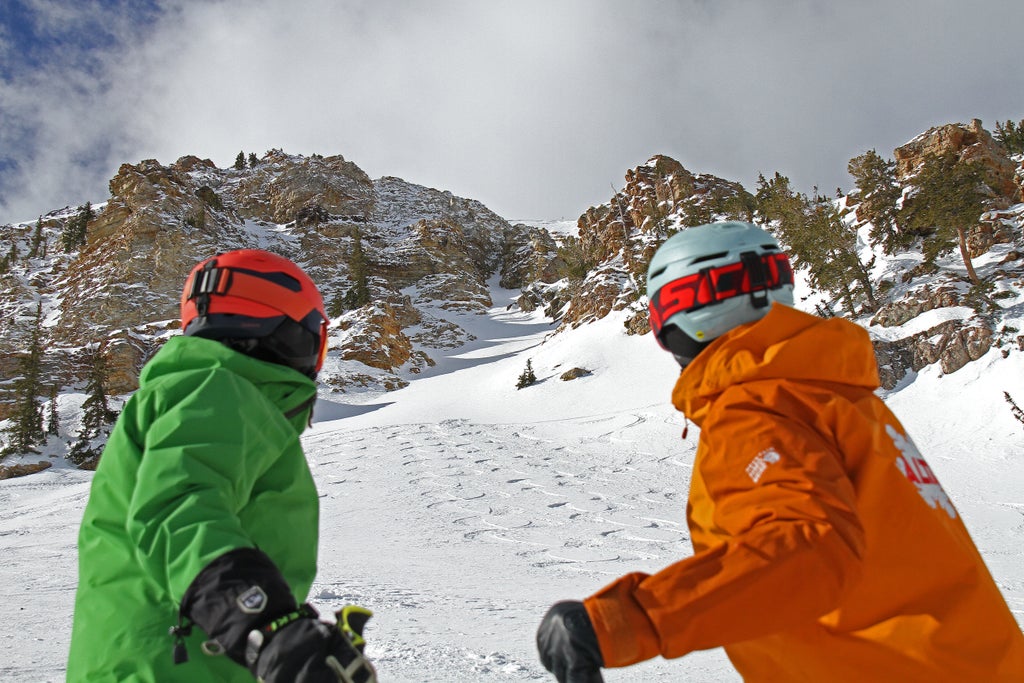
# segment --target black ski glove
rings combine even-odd
[[[604,683],[600,670],[603,665],[603,660],[591,620],[582,602],[576,601],[561,601],[550,608],[539,626],[536,639],[541,662],[546,669],[554,674],[559,683]]]
[[[223,654],[245,667],[266,683],[375,683],[376,679],[372,666],[362,655],[362,628],[371,613],[361,608],[347,608],[338,614],[339,623],[335,625],[320,621],[315,610],[308,605],[298,606],[287,583],[274,563],[265,553],[254,548],[242,548],[225,553],[206,566],[192,582],[182,599],[179,625],[171,631],[179,640],[175,650],[175,661],[185,661],[183,638],[191,630],[188,621],[201,627],[209,637],[202,649],[208,655]]]
[[[319,620],[315,611],[309,605],[304,605],[294,612],[249,633],[246,657],[250,670],[262,683],[377,683],[376,672],[363,653],[362,627],[372,614],[366,609],[350,606],[337,613],[338,623],[332,624]]]
[[[198,574],[184,594],[180,609],[180,623],[176,635],[187,635],[191,627],[182,625],[191,622],[202,628],[208,637],[202,648],[207,655],[223,654],[246,667],[245,654],[248,635],[252,630],[297,610],[298,606],[289,586],[272,560],[263,552],[255,548],[240,548],[228,552],[212,561]],[[175,652],[176,662],[187,657],[187,653]],[[183,639],[178,648],[184,648]]]

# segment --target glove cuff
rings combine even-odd
[[[235,662],[247,666],[246,653],[249,632],[297,610],[297,604],[289,586],[271,559],[263,552],[254,548],[242,548],[230,551],[214,560],[199,573],[186,591],[181,604],[180,615],[202,628],[210,638],[202,647],[207,654],[225,654]]]
[[[606,666],[611,667],[628,666],[660,655],[660,637],[645,609],[637,599],[638,585],[649,576],[639,572],[634,572],[623,576],[583,601],[590,617]]]
[[[296,610],[279,617],[250,631],[247,635],[243,663],[255,674],[255,666],[262,650],[281,629],[298,620],[308,618],[315,619],[319,618],[319,613],[310,604],[303,604]]]

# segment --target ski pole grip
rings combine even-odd
[[[365,646],[366,642],[362,634],[366,624],[373,615],[372,610],[356,605],[347,605],[335,613],[338,627],[354,646],[361,651]]]

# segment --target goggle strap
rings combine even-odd
[[[207,316],[209,305],[209,294],[217,289],[219,277],[219,269],[216,269],[216,260],[210,260],[204,265],[203,269],[194,274],[187,300],[196,299],[196,308],[199,316]]]
[[[697,285],[696,302],[702,306],[710,305],[718,301],[718,294],[712,274],[713,268],[707,267],[700,270],[698,274]],[[703,290],[707,291],[704,297],[701,296]]]
[[[789,284],[793,284],[792,270],[788,258],[784,253],[778,252],[760,255],[752,251],[740,254],[740,262],[716,267],[706,267],[696,273],[682,277],[663,286],[654,298],[650,299],[648,304],[651,327],[657,335],[668,318],[679,312],[697,310],[713,303],[746,293],[750,294],[752,305],[756,308],[764,308],[769,304],[768,291]],[[741,266],[740,285],[724,297],[720,297],[714,282],[723,273],[736,270],[736,266]],[[680,292],[687,289],[692,291],[691,305],[684,307],[679,300]]]
[[[769,279],[765,267],[765,258],[752,251],[740,253],[741,260],[749,285],[751,302],[755,308],[762,308],[768,306],[768,291]]]

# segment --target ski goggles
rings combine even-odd
[[[746,252],[741,255],[741,262],[715,267],[705,268],[695,273],[681,277],[662,286],[649,301],[649,323],[654,334],[659,338],[666,322],[675,314],[692,312],[724,300],[745,294],[750,294],[755,308],[767,306],[767,291],[793,284],[793,272],[788,258],[785,253],[777,252],[759,255],[753,252]]]

